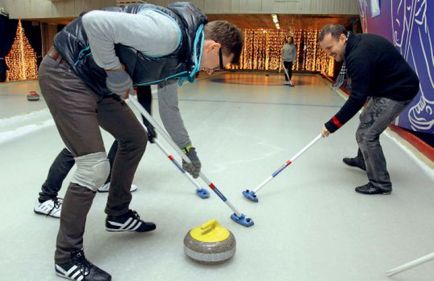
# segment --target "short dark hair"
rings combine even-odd
[[[344,26],[343,26],[339,24],[326,24],[322,29],[319,34],[318,41],[320,42],[324,40],[324,38],[327,34],[331,34],[332,37],[338,40],[341,34],[347,35],[347,31]]]
[[[225,55],[233,54],[234,56],[231,63],[235,64],[239,64],[241,52],[242,52],[244,41],[244,37],[242,31],[238,27],[228,21],[220,20],[208,22],[205,26],[205,39],[209,39],[219,43],[222,45],[222,50]]]

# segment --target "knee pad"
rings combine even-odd
[[[77,168],[72,178],[71,182],[75,183],[81,186],[87,187],[91,190],[96,192],[98,188],[104,184],[110,172],[110,165],[105,152],[98,152],[76,157],[75,156],[75,161]]]

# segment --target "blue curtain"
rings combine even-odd
[[[7,63],[6,65],[5,57],[9,52],[14,40],[16,32],[18,21],[16,20],[10,20],[4,16],[0,16],[0,39],[1,37],[0,44],[0,82],[4,82],[6,79],[6,72],[8,68]]]

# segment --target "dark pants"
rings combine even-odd
[[[81,79],[77,77],[68,64],[60,59],[56,60],[46,56],[43,60],[39,69],[39,82],[42,94],[52,115],[60,135],[66,146],[74,156],[83,160],[83,156],[101,155],[105,150],[101,134],[100,127],[112,134],[118,142],[118,150],[113,162],[109,193],[105,212],[112,216],[119,216],[128,212],[130,203],[132,199],[130,189],[135,172],[146,147],[147,135],[142,126],[126,103],[121,99],[113,97],[99,97],[87,87]],[[64,197],[56,246],[55,263],[69,262],[71,251],[83,249],[83,238],[87,215],[90,209],[95,193],[94,189],[71,181]],[[99,183],[98,175],[91,173],[91,179]]]
[[[284,61],[283,63],[286,70],[285,76],[285,80],[288,81],[290,81],[292,78],[292,72],[293,62]]]
[[[369,101],[367,106],[360,115],[360,123],[356,132],[356,138],[359,148],[358,157],[360,161],[364,161],[366,168],[367,175],[371,184],[383,190],[391,190],[392,186],[386,164],[386,162],[379,139],[381,134],[409,103],[411,101],[397,101],[381,97],[374,97]]]
[[[68,149],[64,148],[55,159],[50,168],[45,182],[44,183],[39,194],[39,201],[42,202],[51,199],[57,198],[63,182],[69,172],[75,164],[74,156]],[[139,103],[151,114],[152,98],[151,90],[150,86],[137,87],[137,95]],[[109,151],[108,156],[110,166],[112,168],[118,148],[118,143],[115,139]],[[143,116],[143,122],[148,128],[151,126],[147,120]],[[107,179],[106,183],[110,182],[111,172]]]

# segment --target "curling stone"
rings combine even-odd
[[[184,239],[184,251],[187,256],[198,262],[206,264],[213,264],[220,263],[231,258],[235,254],[236,246],[236,241],[234,236],[230,231],[219,224],[216,219],[214,219],[207,222],[202,225],[192,229],[187,233]]]
[[[27,96],[27,100],[30,101],[38,101],[40,98],[39,93],[38,95],[36,91],[30,91],[28,95]]]

